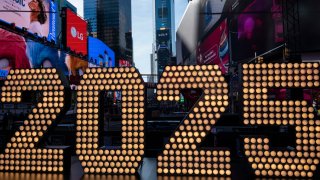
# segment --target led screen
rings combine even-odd
[[[55,24],[56,22],[56,6],[54,2],[55,1],[47,0],[0,0],[0,20],[9,24],[14,23],[16,27],[21,27],[27,28],[28,31],[32,33],[36,33],[40,36],[44,36],[51,40],[56,40]]]
[[[255,55],[259,55],[267,52],[283,44],[284,39],[283,36],[283,24],[282,11],[281,0],[253,0],[246,4],[244,3],[239,5],[241,10],[239,14],[231,22],[236,25],[232,32],[232,36],[233,54],[232,53],[233,60],[237,61],[255,57]]]
[[[70,48],[71,50],[76,52],[78,53],[82,53],[82,55],[87,55],[87,22],[68,9],[66,9],[66,46]]]
[[[0,78],[5,78],[8,74],[9,69],[14,69],[43,68],[54,67],[62,71],[65,75],[70,76],[71,84],[79,84],[78,81],[73,81],[73,79],[79,79],[82,74],[88,66],[88,62],[80,59],[76,57],[70,55],[56,49],[28,39],[27,40],[23,37],[14,33],[7,31],[3,29],[0,29]]]
[[[130,62],[126,60],[120,59],[119,62],[119,67],[131,67],[131,66]]]
[[[228,17],[231,17],[233,14],[233,8],[240,2],[236,0],[201,0],[200,14],[199,21],[199,36],[200,38],[206,36],[207,33],[214,28],[219,21]],[[244,1],[248,1],[246,0],[241,0]]]
[[[100,40],[96,38],[90,37],[88,37],[88,58],[90,65],[90,67],[114,67],[115,65],[115,54],[113,50],[108,46]]]
[[[169,29],[164,29],[166,30],[157,30],[156,36],[157,34],[157,40],[159,44],[166,44],[170,39],[170,33]]]
[[[211,27],[213,27],[217,22],[223,14],[223,10],[227,0],[205,0],[201,1],[202,5],[201,6],[201,10],[203,14],[204,15],[200,17],[203,19],[201,19],[203,24],[201,30],[202,31],[201,33],[203,34],[209,31]]]
[[[197,51],[197,64],[201,65],[206,64],[215,64],[219,65],[220,69],[221,69],[222,73],[226,73],[228,71],[229,55],[228,29],[227,20],[228,19],[224,19],[221,23],[213,32],[208,35],[202,43],[198,46]]]

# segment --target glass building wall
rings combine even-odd
[[[87,19],[88,25],[88,31],[90,36],[97,37],[97,1],[99,0],[84,0],[84,17],[86,21]]]
[[[155,10],[154,12],[155,18],[155,42],[154,44],[156,45],[155,49],[157,53],[158,71],[157,70],[158,77],[160,77],[163,71],[165,66],[170,64],[171,58],[171,57],[175,55],[174,49],[175,37],[174,14],[174,0],[155,0],[155,7],[154,5]]]
[[[115,51],[116,57],[116,66],[118,66],[120,60],[125,60],[132,64],[133,64],[132,51],[132,27],[131,4],[131,0],[98,0],[97,17],[97,21],[98,25],[97,28],[97,32],[98,38],[111,47]]]

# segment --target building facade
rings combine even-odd
[[[158,77],[160,77],[163,71],[165,66],[170,64],[172,55],[173,56],[175,56],[175,31],[174,0],[155,0],[154,3],[154,12],[155,22],[154,20],[155,31],[154,42],[156,54],[157,68],[157,73]]]
[[[133,62],[133,51],[132,28],[131,4],[131,0],[97,0],[97,37],[105,43],[109,45],[115,52],[116,56],[116,66],[118,66],[120,61],[128,61],[132,66]]]
[[[64,1],[65,3],[65,7],[66,7],[72,11],[73,12],[77,14],[77,9],[73,4],[68,1]],[[63,2],[63,1],[62,0],[62,2]]]
[[[97,6],[98,0],[84,0],[84,18],[88,23],[88,31],[89,35],[93,37],[97,37]]]
[[[199,39],[200,12],[201,2],[202,1],[190,1],[186,9],[178,27],[177,26],[176,39],[176,50],[177,64],[180,65],[196,65],[196,51]]]

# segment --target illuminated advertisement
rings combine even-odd
[[[31,33],[37,33],[37,35],[46,37],[50,40],[56,40],[56,33],[55,29],[56,17],[56,6],[54,2],[50,0],[0,0],[0,20],[9,23],[9,24],[14,23],[16,27],[25,28]]]
[[[40,43],[29,40],[27,41],[21,36],[5,30],[0,29],[0,67],[2,71],[7,71],[11,69],[34,68],[51,67],[55,67],[60,69],[65,73],[63,74],[68,74],[68,69],[64,62],[66,55],[57,51],[56,49],[44,45]]]
[[[89,66],[92,67],[114,67],[115,65],[115,54],[113,50],[100,40],[96,38],[90,37],[88,37],[88,56]]]
[[[65,32],[66,38],[65,37],[66,42],[66,46],[70,48],[70,50],[74,51],[77,53],[82,53],[82,55],[87,55],[87,22],[68,9],[66,9],[66,34]]]
[[[131,67],[131,66],[130,62],[126,60],[120,59],[119,62],[119,67]]]
[[[200,9],[201,15],[199,18],[199,32],[200,38],[206,35],[219,21],[228,17],[230,17],[230,13],[231,15],[232,13],[233,8],[239,4],[239,0],[201,0],[201,5]]]
[[[65,62],[68,68],[70,76],[70,84],[73,85],[79,85],[82,78],[82,76],[85,72],[85,71],[89,66],[88,61],[85,61],[77,57],[68,55],[69,56],[66,56]]]
[[[169,29],[165,29],[167,30],[157,30],[157,40],[159,44],[161,44],[165,43],[165,44],[169,41],[170,37],[170,33]]]
[[[222,73],[226,73],[228,70],[229,58],[229,49],[228,36],[228,32],[227,19],[226,19],[221,22],[221,24],[211,33],[210,33],[208,37],[198,46],[197,51],[197,64],[201,65],[206,64],[215,64],[219,65],[220,69],[221,69]]]
[[[235,61],[255,57],[255,54],[259,55],[277,47],[282,44],[284,40],[283,35],[283,27],[282,8],[280,0],[253,0],[247,5],[245,7],[234,20],[237,27],[233,30],[236,32],[232,39],[233,46],[237,48],[233,48],[233,56]]]
[[[0,29],[0,67],[2,72],[0,73],[5,76],[6,76],[8,72],[11,68],[19,68],[17,69],[24,68],[31,68],[31,63],[30,65],[29,59],[27,55],[27,45],[23,37],[2,29]]]
[[[205,0],[201,1],[202,5],[201,6],[202,12],[206,14],[205,15],[200,17],[203,17],[202,22],[203,24],[201,29],[202,33],[203,34],[209,31],[211,27],[213,27],[221,17],[225,4],[227,0],[218,0],[220,1],[212,0]]]
[[[42,68],[46,68],[53,67],[58,69],[63,72],[66,76],[70,76],[70,84],[79,84],[77,78],[80,82],[80,77],[88,66],[88,62],[80,59],[76,57],[70,55],[56,49],[42,44],[28,39],[27,41],[21,36],[3,29],[0,29],[0,79],[6,78],[10,69],[19,69]]]

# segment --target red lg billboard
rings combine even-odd
[[[66,46],[70,48],[71,50],[76,52],[78,53],[82,53],[83,55],[87,55],[87,23],[86,21],[82,19],[70,10],[68,9],[66,9]]]

